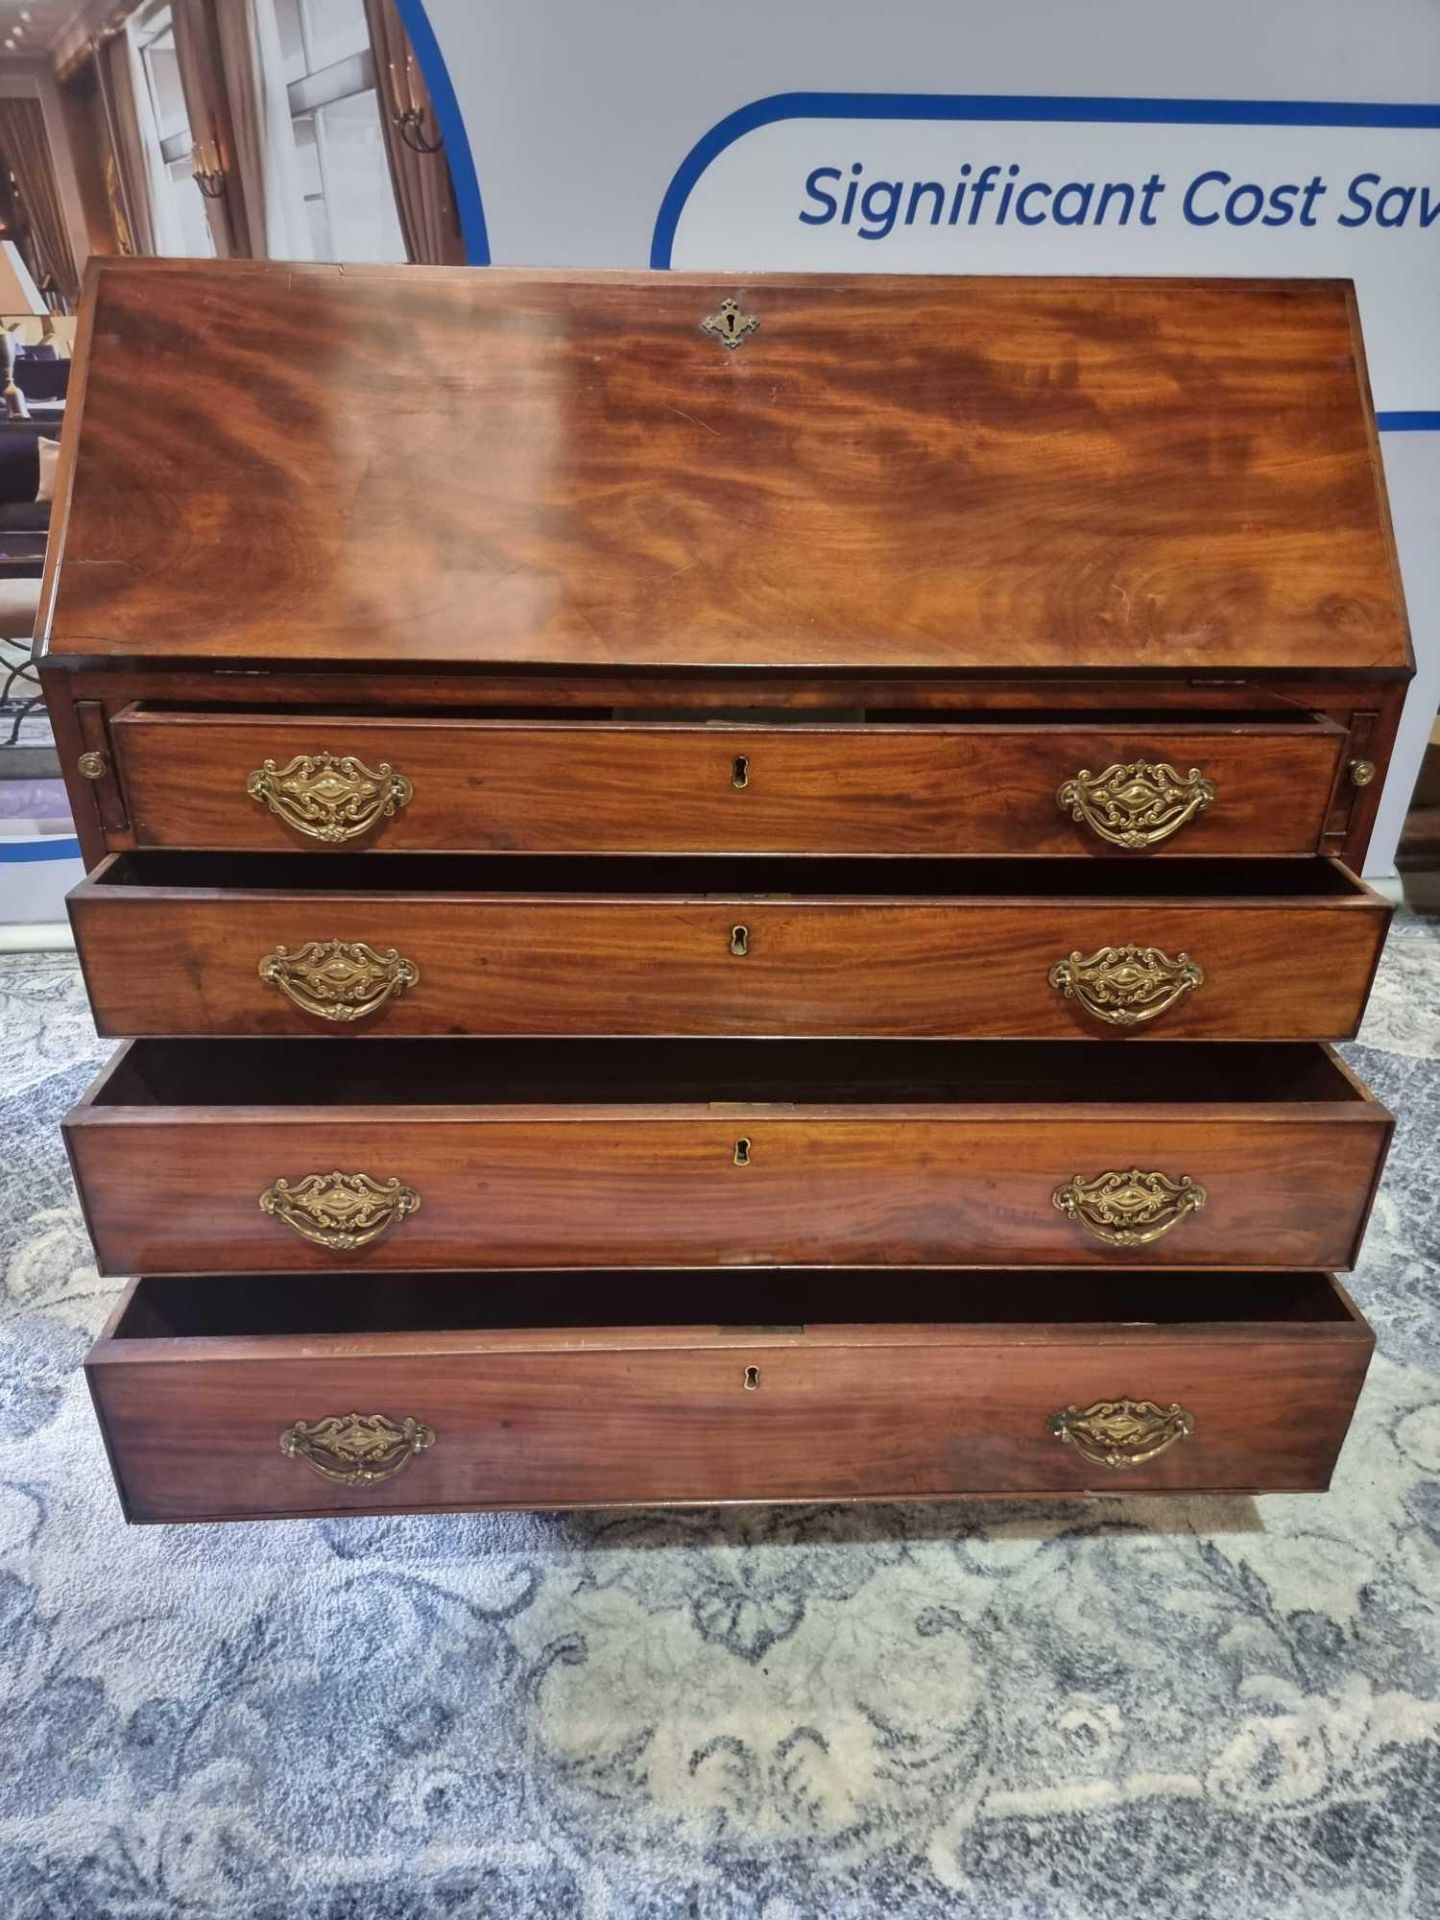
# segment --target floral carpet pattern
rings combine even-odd
[[[547,1920],[828,1920],[885,1914],[923,1920],[1111,1920],[1425,1920],[1440,1913],[1440,1231],[1440,923],[1399,919],[1354,1062],[1401,1121],[1355,1292],[1380,1347],[1330,1496],[656,1514],[367,1520],[127,1530],[120,1518],[78,1365],[115,1292],[97,1278],[55,1127],[103,1054],[67,957],[0,960],[0,1666],[0,1914],[7,1920]]]

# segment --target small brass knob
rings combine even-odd
[[[77,770],[86,780],[97,781],[105,777],[107,770],[107,763],[103,751],[91,750],[81,754],[76,762]]]
[[[1349,762],[1348,771],[1351,784],[1357,788],[1365,788],[1372,784],[1376,777],[1377,769],[1374,762],[1367,759],[1354,759]]]

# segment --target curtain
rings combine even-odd
[[[428,264],[462,264],[464,255],[451,174],[443,149],[433,154],[416,153],[404,142],[391,116],[398,103],[424,109],[423,133],[431,141],[437,136],[433,105],[410,47],[393,0],[365,0],[374,60],[377,94],[400,226],[410,262]],[[397,93],[404,93],[404,102],[397,102]]]
[[[127,220],[115,220],[118,183],[112,143],[100,89],[98,64],[93,48],[61,77],[57,75],[58,96],[83,216],[87,254],[111,255],[119,251],[122,230],[127,242],[124,250],[133,252]]]
[[[97,78],[110,148],[105,167],[106,186],[121,252],[150,256],[158,251],[148,168],[137,109],[137,82],[134,53],[128,33],[121,29],[102,42],[95,54]]]
[[[58,292],[72,311],[79,289],[77,268],[56,183],[41,105],[35,98],[0,98],[0,153],[14,178],[26,225],[32,274],[43,290],[47,284]]]
[[[234,144],[234,164],[245,209],[250,249],[254,257],[303,260],[311,254],[283,72],[283,58],[271,0],[215,0],[217,42]]]
[[[237,131],[232,115],[219,22],[214,0],[172,0],[172,15],[179,76],[193,142],[207,162],[217,157],[226,174],[226,190],[220,197],[206,200],[206,211],[217,257],[253,257],[252,214],[263,236],[263,214],[256,196],[254,124],[246,127],[243,153],[237,149]]]

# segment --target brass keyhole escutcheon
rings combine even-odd
[[[742,957],[748,954],[749,948],[749,929],[743,925],[737,925],[732,928],[730,938],[730,951],[733,956]]]
[[[744,755],[738,755],[733,759],[731,778],[732,786],[737,789],[745,789],[749,783],[750,771],[750,763],[748,757]]]
[[[761,1383],[761,1369],[755,1365],[747,1365],[744,1370],[742,1381],[743,1388],[748,1391],[758,1390]]]
[[[735,1141],[733,1153],[733,1164],[740,1167],[750,1165],[751,1141],[746,1137],[740,1137]]]

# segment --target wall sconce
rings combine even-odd
[[[404,144],[417,154],[434,154],[443,148],[443,136],[438,133],[432,142],[427,139],[424,132],[426,111],[423,107],[414,106],[394,110],[390,116]]]
[[[216,145],[213,141],[192,147],[192,176],[204,197],[216,201],[225,193],[226,177]]]
[[[415,154],[434,154],[443,148],[443,135],[437,133],[432,142],[425,134],[426,108],[419,103],[415,86],[413,57],[407,53],[403,81],[393,61],[389,63],[392,96],[396,104],[389,115],[403,143]]]

